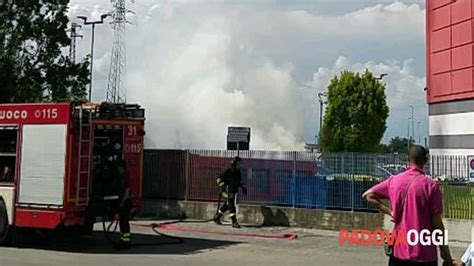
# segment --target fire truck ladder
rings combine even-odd
[[[89,183],[90,179],[91,165],[92,147],[92,122],[91,124],[92,116],[92,110],[81,106],[79,109],[79,142],[78,153],[79,159],[78,172],[76,184],[76,206],[86,206],[88,202],[89,193],[90,185]]]

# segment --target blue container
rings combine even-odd
[[[296,187],[295,178],[291,176],[286,180],[286,188],[284,199],[284,204],[290,206],[294,207],[296,203],[296,199],[295,190]]]
[[[348,209],[352,209],[351,198],[352,195],[351,190],[351,181],[345,180],[332,180],[327,182],[327,208],[332,209],[340,209],[344,210]]]
[[[375,181],[355,181],[354,184],[354,196],[353,194],[354,202],[354,210],[363,211],[372,211],[376,210],[369,202],[362,198],[362,194],[373,186],[378,183]]]
[[[295,207],[310,208],[326,208],[327,196],[327,182],[324,177],[312,176],[305,176],[301,177],[296,177],[295,184],[296,191],[295,198]]]
[[[296,177],[292,177],[287,180],[287,188],[284,199],[285,205],[289,205],[294,207],[303,208],[325,208],[327,199],[327,182],[324,177],[316,176],[300,176]]]

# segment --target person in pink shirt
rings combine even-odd
[[[394,231],[402,231],[407,232],[413,229],[417,231],[418,233],[425,229],[431,233],[436,229],[444,231],[444,227],[441,216],[443,211],[442,195],[437,183],[425,175],[422,169],[428,160],[428,154],[425,148],[415,145],[408,150],[408,158],[411,166],[405,171],[386,180],[374,186],[363,194],[364,198],[371,203],[383,213],[391,216],[394,223]],[[389,266],[408,265],[438,265],[438,260],[437,247],[434,245],[423,245],[419,243],[416,245],[402,244],[393,246],[393,251],[389,259]],[[448,246],[443,246],[439,245],[441,256],[445,263],[444,265],[452,265],[452,260]],[[388,200],[392,209],[380,201],[382,200]]]

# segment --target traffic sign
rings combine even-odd
[[[474,156],[468,156],[468,169],[469,181],[474,183]]]

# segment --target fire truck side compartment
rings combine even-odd
[[[18,201],[19,204],[30,204],[62,207],[64,200],[64,181],[66,165],[66,144],[67,130],[66,125],[23,125],[22,156],[20,178],[19,196]]]

